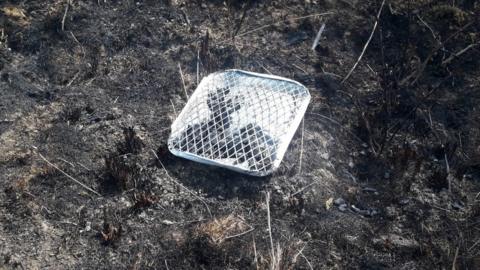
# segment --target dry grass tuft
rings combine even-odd
[[[144,144],[142,140],[137,134],[134,128],[132,127],[128,127],[123,129],[124,136],[124,140],[122,143],[118,145],[118,149],[119,153],[124,154],[139,154],[142,150],[144,146]]]
[[[127,155],[122,155],[118,156],[113,155],[105,157],[105,164],[106,172],[110,175],[112,182],[120,188],[126,190],[135,187],[135,179],[138,175],[139,169],[135,161],[130,160]]]
[[[30,20],[29,19],[25,13],[24,9],[18,7],[12,6],[8,6],[1,8],[0,11],[7,17],[15,22],[20,26],[26,26],[30,24]]]
[[[113,225],[112,223],[106,223],[108,222],[104,223],[102,231],[100,233],[101,239],[105,245],[109,245],[112,244],[120,238],[122,230],[121,224],[117,225]]]
[[[236,216],[230,213],[230,215],[204,223],[198,226],[196,232],[196,236],[206,236],[212,244],[218,245],[222,244],[226,240],[238,236],[242,235],[252,230],[252,227],[247,224],[241,216]]]
[[[144,192],[138,192],[134,193],[134,201],[135,203],[133,207],[134,209],[138,209],[145,208],[149,207],[153,205],[158,201],[158,197],[153,194],[148,193]]]
[[[58,171],[51,167],[47,165],[43,165],[45,166],[32,166],[27,174],[20,177],[15,181],[11,184],[10,189],[11,189],[17,192],[23,192],[27,191],[31,181],[32,180],[36,178],[45,178],[52,177],[60,175]]]

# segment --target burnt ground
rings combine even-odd
[[[290,1],[118,1],[110,0],[88,1],[60,1],[5,1],[0,2],[0,245],[0,269],[317,269],[480,269],[480,95],[480,1],[386,0],[377,28],[362,60],[346,83],[341,82],[356,61],[370,35],[381,1],[330,0]],[[235,68],[279,75],[297,80],[309,88],[313,99],[304,119],[303,148],[301,127],[295,136],[280,169],[270,177],[256,178],[198,164],[169,155],[165,147],[171,121],[186,102],[178,65],[182,68],[187,91],[192,94],[197,84],[197,64],[200,78],[214,71]],[[323,22],[327,25],[319,45],[312,51],[312,41]],[[269,236],[267,209],[270,213],[272,242]]]

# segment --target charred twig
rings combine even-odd
[[[377,72],[373,70],[373,68],[368,64],[366,64],[366,65],[371,72],[375,75],[377,75]]]
[[[304,69],[297,65],[293,63],[292,66],[298,69],[306,74],[308,74],[308,72]]]
[[[311,264],[310,262],[302,252],[299,252],[302,254],[299,254],[303,257],[301,258],[304,258],[309,266],[310,269],[313,270],[314,269]]]
[[[300,152],[299,161],[299,169],[298,173],[300,174],[302,169],[302,163],[304,148],[304,123],[305,119],[302,119],[302,123],[301,138]]]
[[[253,231],[254,229],[255,228],[248,224],[247,224],[250,228],[247,230],[243,232],[233,235],[224,237],[222,240],[230,239],[233,238],[241,236]]]
[[[456,270],[457,268],[456,269],[456,264],[458,256],[460,246],[457,246],[454,257],[452,264],[452,270]]]
[[[209,47],[210,39],[210,34],[208,28],[205,34],[200,43],[200,47],[199,56],[200,62],[202,65],[203,69],[207,71],[208,73],[211,69],[210,52],[209,50],[210,46]]]
[[[447,58],[446,60],[442,61],[442,66],[444,66],[448,64],[454,60],[456,58],[460,57],[460,56],[476,46],[480,45],[480,43],[474,43],[469,45],[463,49]]]
[[[237,35],[241,28],[246,17],[247,13],[247,12],[250,6],[250,3],[245,3],[243,7],[243,10],[242,15],[240,21],[237,25],[233,35],[233,38]]]
[[[186,12],[184,12],[186,11],[182,9],[180,10],[184,18],[186,23],[189,25],[191,25],[191,22]]]
[[[343,80],[341,81],[341,85],[342,84],[348,80],[348,79],[356,68],[359,63],[361,60],[368,46],[372,39],[378,24],[383,7],[385,3],[385,0],[383,0],[381,4],[380,8],[377,14],[375,23],[374,24],[373,28],[369,37],[365,45],[364,46],[362,51],[355,64],[354,65]]]
[[[443,42],[439,42],[433,49],[426,58],[419,66],[418,68],[399,82],[399,85],[402,86],[406,84],[412,85],[412,84],[416,83],[423,73],[426,68],[427,65],[436,53],[436,52],[442,48],[444,43],[455,37],[473,24],[473,22],[470,22],[454,33],[446,38]],[[408,83],[408,82],[413,78],[414,78],[412,82]]]
[[[448,153],[444,152],[444,155],[446,167],[447,178],[448,184],[448,190],[451,194],[452,190],[452,177],[453,177],[451,173],[450,166],[448,161],[447,154]]]
[[[76,73],[72,78],[67,84],[66,87],[70,87],[77,78],[79,76],[80,72],[80,70],[76,72]]]
[[[196,66],[196,79],[197,85],[199,84],[200,70],[200,49],[198,49],[197,52],[197,57],[196,61],[197,59]]]
[[[302,193],[304,191],[318,182],[315,181],[307,185],[295,192],[289,196],[291,198],[298,194]]]
[[[295,264],[299,255],[300,255],[307,245],[305,244],[293,257],[292,261],[293,261]]]
[[[431,27],[417,14],[418,15],[416,15],[420,22],[426,26],[432,34],[433,38],[438,42],[441,43],[440,40],[438,40],[435,34],[435,33]]]
[[[187,101],[189,99],[189,95],[188,95],[185,82],[182,70],[180,63],[178,63],[179,72],[181,79],[183,87],[183,88],[186,98]]]
[[[317,113],[307,113],[309,114],[321,117],[322,118],[328,120],[333,123],[337,125],[351,135],[360,142],[363,143],[364,143],[362,139],[361,139],[356,135],[350,131],[340,123],[337,121],[324,115]]]
[[[239,37],[247,35],[264,29],[278,24],[281,23],[283,23],[287,21],[287,19],[280,21],[265,25],[261,26],[262,27],[255,28],[239,34],[235,37]],[[334,14],[334,12],[326,12],[324,13],[319,13],[293,18],[288,20],[292,21],[295,21],[304,19],[314,17],[329,15]]]
[[[172,106],[175,116],[176,118],[177,116],[178,115],[174,104],[172,100],[170,100],[170,102]]]
[[[98,196],[102,197],[102,195],[89,187],[82,183],[78,180],[68,174],[52,163],[45,158],[41,153],[37,151],[37,153],[40,157],[43,160],[50,166],[57,170],[66,176],[66,177],[82,187],[87,190],[93,193]],[[38,148],[34,146],[32,147],[36,150],[38,150]]]
[[[256,245],[255,241],[255,237],[253,235],[253,244],[254,256],[254,260],[256,267],[257,270],[259,269],[257,255]]]
[[[272,234],[271,225],[270,206],[270,194],[267,190],[266,194],[266,198],[267,214],[268,229],[269,233],[269,237],[271,248],[271,261],[272,269],[274,269],[274,267],[276,264],[275,248],[274,247]]]
[[[399,121],[394,125],[386,131],[385,137],[380,146],[380,150],[378,151],[377,156],[381,155],[385,147],[391,143],[391,142],[397,134],[398,132],[404,128],[404,124],[408,121],[409,117],[416,112],[422,103],[422,101],[419,101],[417,105],[411,110],[407,113],[405,115],[402,120]],[[435,88],[422,97],[422,100],[424,100],[431,96],[438,88]],[[410,121],[408,126],[409,126],[414,123]],[[391,133],[390,137],[388,138],[388,133]]]
[[[62,158],[58,158],[58,160],[62,161],[70,165],[71,167],[75,168],[75,165],[68,161]]]
[[[6,45],[7,41],[8,34],[7,36],[5,33],[5,32],[4,28],[0,28],[0,45]]]
[[[479,239],[468,249],[468,253],[469,252],[480,243],[480,239]]]
[[[272,72],[266,68],[263,64],[257,61],[256,61],[259,66],[266,72],[271,75],[272,75]]]
[[[78,43],[82,51],[82,58],[85,58],[86,52],[85,54],[85,50],[84,48],[80,42],[73,33],[74,32],[70,31],[69,32],[75,42]]]

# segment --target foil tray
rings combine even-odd
[[[308,89],[298,82],[281,77],[238,70],[225,70],[227,71],[212,73],[203,79],[181,112],[171,126],[171,132],[168,142],[169,149],[174,155],[198,162],[222,167],[254,176],[267,176],[276,170],[279,166],[291,140],[303,117],[310,101],[310,95]]]

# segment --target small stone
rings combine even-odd
[[[367,210],[368,212],[368,216],[372,216],[371,217],[376,215],[380,212],[376,209],[371,209]]]
[[[462,210],[464,208],[461,204],[457,202],[453,202],[451,205],[453,209],[458,210]]]
[[[410,199],[406,198],[401,200],[398,202],[402,205],[407,205],[410,201]]]
[[[351,207],[354,212],[360,213],[363,211],[354,205],[351,205]]]
[[[378,193],[378,192],[375,188],[365,187],[364,186],[363,191],[368,192]]]
[[[373,208],[365,209],[361,209],[357,207],[354,205],[351,206],[351,207],[353,211],[364,216],[371,217],[376,215],[380,212],[378,210]]]
[[[345,204],[345,200],[342,198],[337,198],[334,202],[335,205],[337,206]]]
[[[175,222],[168,220],[164,220],[160,221],[162,224],[167,225],[171,225],[175,224]]]
[[[339,211],[344,212],[346,211],[348,207],[347,204],[342,204],[338,206]]]
[[[89,221],[86,222],[85,231],[88,232],[91,230],[91,222]]]
[[[329,210],[331,207],[333,203],[333,198],[329,198],[325,203],[325,206],[326,210]]]
[[[124,205],[125,208],[130,208],[132,205],[132,203],[124,197],[121,197],[119,201],[120,203]]]

